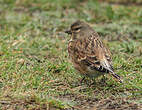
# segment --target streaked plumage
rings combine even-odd
[[[118,82],[122,82],[119,76],[115,73],[113,71],[112,63],[111,54],[108,48],[104,45],[100,39],[98,34],[87,24],[85,22],[79,21],[75,21],[71,26],[69,31],[67,31],[65,32],[71,35],[71,39],[68,44],[68,51],[69,55],[71,58],[75,68],[76,69],[82,74],[92,77],[97,77],[106,73],[109,73],[118,80],[120,81]]]

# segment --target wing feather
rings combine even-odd
[[[102,62],[104,61],[107,62],[108,67],[111,69],[112,69],[112,63],[110,51],[106,48],[99,38],[99,37],[96,36],[96,32],[94,36],[94,34],[87,38],[77,40],[75,46],[77,50],[75,53],[76,58],[77,56],[78,61],[79,61],[91,66],[92,69],[96,69],[98,71],[103,72],[105,72],[103,71],[108,72],[108,71],[105,67],[104,69],[105,64],[104,66]]]
[[[119,76],[113,72],[113,70],[111,54],[108,48],[105,46],[104,45],[100,39],[98,35],[98,34],[95,33],[93,34],[87,38],[84,38],[77,40],[74,47],[76,48],[76,52],[74,54],[78,61],[86,65],[87,66],[89,66],[92,70],[96,70],[100,72],[103,72],[112,73],[110,74],[121,82],[120,77],[121,76]]]

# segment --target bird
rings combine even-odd
[[[109,74],[115,78],[118,82],[122,83],[122,80],[120,76],[114,72],[114,69],[113,69],[111,53],[107,46],[103,43],[99,35],[90,25],[83,21],[79,20],[73,22],[68,30],[67,30],[64,32],[71,36],[71,38],[68,43],[68,52],[75,69],[78,70],[79,73],[92,78],[96,78],[100,76],[105,74]]]

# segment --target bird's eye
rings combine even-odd
[[[75,28],[74,30],[79,30],[81,28],[77,27],[79,28]]]
[[[76,30],[74,31],[78,31],[81,27],[77,27],[73,29]]]

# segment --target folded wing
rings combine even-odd
[[[122,82],[120,78],[120,76],[119,76],[115,73],[113,71],[112,63],[111,54],[109,50],[107,48],[101,41],[98,36],[98,34],[94,33],[93,35],[87,38],[84,38],[81,40],[76,41],[75,47],[76,49],[75,55],[77,58],[79,62],[83,63],[87,66],[89,66],[93,71],[93,69],[96,70],[100,72],[104,72],[109,73],[114,77],[120,81],[118,82]]]

